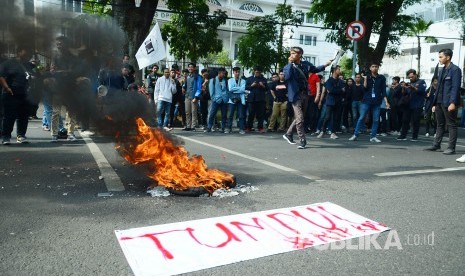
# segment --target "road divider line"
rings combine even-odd
[[[415,170],[405,171],[393,172],[377,173],[376,176],[384,177],[389,176],[398,176],[407,175],[424,174],[441,172],[445,172],[460,171],[465,170],[465,166],[463,167],[456,167],[439,169],[435,169]]]
[[[106,186],[107,190],[113,192],[124,191],[125,189],[123,183],[101,151],[98,146],[94,143],[92,139],[80,133],[80,135],[83,139],[88,147],[98,166],[102,177]]]
[[[308,179],[315,180],[320,178],[316,176],[305,175],[303,174],[297,170],[284,166],[265,160],[244,154],[222,147],[214,145],[194,139],[183,136],[177,135],[179,137],[185,140],[200,144],[209,147],[214,148],[221,151],[237,156],[257,162],[261,164],[269,166],[286,172],[294,173]]]

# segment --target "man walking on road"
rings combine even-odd
[[[300,142],[297,149],[304,149],[306,145],[306,141],[304,127],[304,115],[306,111],[306,99],[308,92],[308,87],[307,78],[310,72],[315,73],[324,71],[325,67],[331,64],[332,60],[328,61],[326,64],[317,67],[307,61],[302,61],[303,49],[299,47],[292,47],[290,51],[289,63],[283,69],[288,88],[288,100],[292,105],[295,119],[294,120],[283,137],[289,144],[296,144],[293,139],[293,133],[296,129]]]
[[[371,131],[370,142],[380,143],[381,141],[376,137],[378,128],[381,106],[383,99],[385,102],[387,110],[390,108],[386,95],[386,78],[382,75],[378,74],[379,64],[373,61],[370,68],[370,75],[364,77],[364,84],[365,90],[362,101],[360,116],[355,129],[353,136],[348,140],[353,141],[357,140],[361,129],[364,122],[365,117],[369,110],[371,110],[373,115],[373,122]]]
[[[3,122],[3,128],[1,132],[3,136],[2,145],[9,145],[15,121],[17,124],[17,143],[27,143],[26,134],[28,123],[28,113],[29,103],[27,97],[27,93],[30,79],[32,75],[32,65],[28,62],[31,57],[30,51],[27,48],[19,46],[17,50],[17,57],[6,61],[0,64],[0,84],[3,91],[1,94],[4,113]]]
[[[449,130],[449,140],[448,147],[442,154],[450,155],[455,154],[455,150],[457,138],[457,111],[460,100],[460,90],[462,75],[461,69],[452,63],[451,60],[453,53],[451,49],[443,49],[439,51],[439,62],[445,66],[439,74],[438,79],[439,82],[437,91],[434,96],[432,111],[436,113],[437,127],[436,136],[434,140],[433,145],[425,150],[430,151],[436,151],[440,149],[446,123]]]

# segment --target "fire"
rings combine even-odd
[[[184,147],[176,145],[170,140],[166,138],[160,130],[148,127],[140,117],[136,120],[138,132],[136,139],[136,145],[126,147],[123,153],[124,158],[132,164],[148,163],[154,165],[156,171],[150,172],[148,176],[162,186],[176,190],[183,191],[190,188],[199,187],[205,188],[210,194],[214,191],[220,188],[229,188],[228,184],[234,183],[233,175],[216,169],[208,169],[202,156],[196,155],[190,157]]]

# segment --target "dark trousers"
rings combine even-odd
[[[199,101],[200,105],[200,125],[203,125],[205,128],[208,124],[208,100],[201,100]]]
[[[442,141],[446,125],[446,123],[449,131],[449,140],[448,149],[455,150],[457,138],[457,109],[453,111],[449,112],[448,110],[448,106],[444,106],[441,104],[437,104],[435,109],[437,124],[436,139],[435,137],[434,144],[436,146],[440,146]]]
[[[319,114],[317,113],[319,112],[318,105],[314,102],[315,98],[315,96],[309,96],[308,99],[307,109],[305,115],[304,123],[306,131],[308,129],[311,131],[316,131],[316,129],[318,121]]]
[[[381,108],[380,111],[380,122],[379,124],[378,133],[387,133],[387,109],[385,108]]]
[[[333,132],[341,132],[342,110],[343,111],[342,105],[343,105],[341,101],[336,101],[335,105],[333,109]]]
[[[394,106],[391,107],[391,113],[390,111],[391,117],[390,122],[392,131],[399,131],[401,130],[402,122],[402,111],[401,107],[392,105]]]
[[[256,117],[258,124],[257,128],[258,127],[259,129],[263,128],[263,126],[265,115],[265,103],[264,101],[262,102],[248,102],[248,109],[249,113],[248,117],[247,126],[248,129],[252,129],[255,117]]]
[[[403,110],[402,123],[401,136],[406,136],[410,126],[410,122],[412,125],[412,138],[417,139],[418,137],[419,130],[420,126],[420,122],[422,115],[422,108],[418,108],[414,109],[407,108]]]
[[[29,103],[27,100],[27,96],[23,94],[19,94],[11,95],[3,92],[2,97],[4,113],[2,134],[4,138],[10,139],[12,133],[15,121],[16,121],[17,125],[17,136],[25,136],[27,129],[28,124],[29,108]]]
[[[349,129],[350,125],[349,124],[349,116],[350,114],[350,118],[353,118],[352,109],[352,103],[350,102],[344,102],[342,108],[342,125],[346,127],[346,129]]]
[[[425,110],[426,115],[425,116],[426,129],[426,133],[430,134],[430,127],[435,134],[436,126],[436,116],[435,112],[433,113],[431,108],[428,108],[428,110]]]
[[[176,104],[178,104],[178,111],[182,118],[182,127],[186,127],[186,118],[185,107],[184,96],[179,92],[173,95],[173,97],[170,112],[169,126],[172,127],[174,126]]]
[[[333,122],[336,123],[336,114],[341,114],[340,109],[341,111],[341,106],[337,104],[333,106],[326,106],[326,112],[324,120],[322,126],[322,130],[323,132],[326,128],[332,116],[333,119]]]

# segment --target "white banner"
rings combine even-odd
[[[141,69],[157,62],[166,57],[166,52],[164,44],[162,38],[159,26],[157,22],[151,31],[138,50],[135,56],[137,60],[139,68]]]
[[[310,205],[220,217],[123,230],[114,231],[119,243],[135,275],[174,275],[276,254],[359,237],[389,230],[385,225],[368,219],[332,203],[327,202]]]

